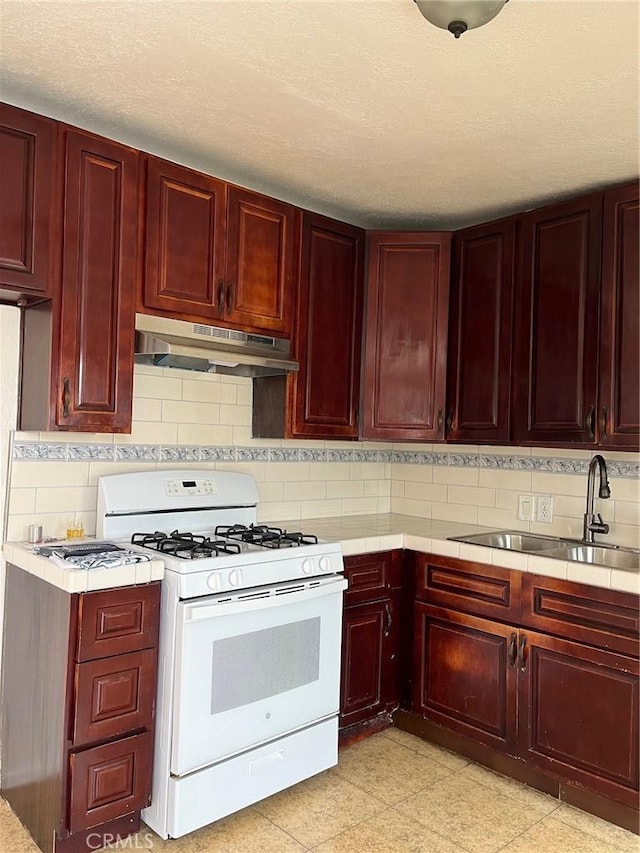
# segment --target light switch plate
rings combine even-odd
[[[518,506],[518,519],[524,521],[532,521],[534,517],[534,512],[535,500],[534,496],[525,494],[526,495],[519,495]]]

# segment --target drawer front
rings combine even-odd
[[[157,665],[157,650],[147,649],[142,651],[76,664],[75,675],[76,694],[72,744],[76,746],[107,739],[140,729],[151,728],[153,720],[155,701]]]
[[[113,589],[80,595],[78,618],[78,634],[77,661],[86,661],[157,646],[160,602],[160,582],[145,585]]]
[[[345,606],[387,597],[392,586],[400,585],[401,580],[399,575],[401,556],[401,552],[395,551],[387,551],[348,557],[344,558],[344,570],[349,585],[345,595]]]
[[[132,737],[70,755],[70,782],[69,829],[71,833],[92,827],[131,813],[148,805],[150,801],[153,738],[151,733],[146,732]]]
[[[499,621],[518,622],[520,615],[520,591],[522,572],[440,556],[418,554],[416,560],[417,565],[416,596],[438,606],[458,610],[476,615],[490,617]]]
[[[639,651],[640,629],[640,600],[636,595],[535,575],[525,575],[523,579],[522,620],[525,625],[545,632],[637,658]]]

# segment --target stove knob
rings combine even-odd
[[[313,574],[314,570],[314,565],[312,559],[307,558],[302,561],[302,570],[304,574]]]
[[[238,568],[229,572],[228,579],[229,585],[233,587],[237,587],[241,585],[242,581],[242,573]]]
[[[325,572],[327,573],[331,571],[331,563],[329,557],[325,556],[321,556],[319,560],[319,567],[321,572]]]
[[[210,589],[217,592],[221,590],[221,579],[219,573],[211,573],[207,579],[207,584]]]

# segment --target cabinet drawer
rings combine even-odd
[[[636,595],[528,574],[523,576],[522,605],[522,620],[525,625],[545,632],[638,658],[640,633],[639,599]]]
[[[520,615],[520,591],[522,572],[440,556],[418,554],[416,560],[417,571],[416,586],[416,596],[438,606],[459,610],[476,615],[490,617],[501,621],[518,622]]]
[[[153,737],[150,732],[145,733],[70,755],[69,780],[70,799],[69,812],[69,829],[71,833],[92,827],[131,813],[148,805],[150,799]]]
[[[402,552],[396,551],[387,551],[348,557],[344,559],[344,571],[349,584],[344,600],[345,606],[388,597],[390,588],[401,585],[400,569]]]
[[[107,739],[138,729],[151,728],[155,701],[157,649],[147,649],[142,651],[76,664],[75,673],[75,708],[72,741],[74,746]]]
[[[158,637],[160,594],[160,583],[121,588],[80,595],[78,614],[77,661],[86,661],[156,646]]]

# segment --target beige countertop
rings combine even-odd
[[[608,568],[600,566],[451,541],[448,537],[471,534],[493,529],[462,523],[430,520],[396,514],[371,515],[313,518],[276,523],[291,530],[303,527],[322,539],[340,542],[345,556],[402,548],[447,556],[584,583],[589,585],[640,594],[640,572]],[[63,568],[46,558],[33,553],[33,546],[26,543],[5,543],[2,548],[7,561],[70,593],[90,591],[137,584],[163,579],[164,570],[162,560],[104,569],[87,570]]]
[[[395,514],[371,515],[315,518],[280,523],[276,526],[311,531],[320,538],[340,542],[345,556],[399,548],[454,557],[578,582],[595,586],[640,594],[640,572],[607,568],[602,566],[528,554],[451,541],[447,537],[471,534],[493,529],[464,523],[431,520]]]
[[[34,546],[27,543],[9,542],[2,545],[3,554],[6,561],[42,579],[56,587],[70,593],[77,593],[100,590],[146,583],[156,580],[161,580],[164,575],[164,563],[160,560],[151,560],[146,562],[107,568],[89,570],[63,567],[46,557],[33,553]]]

